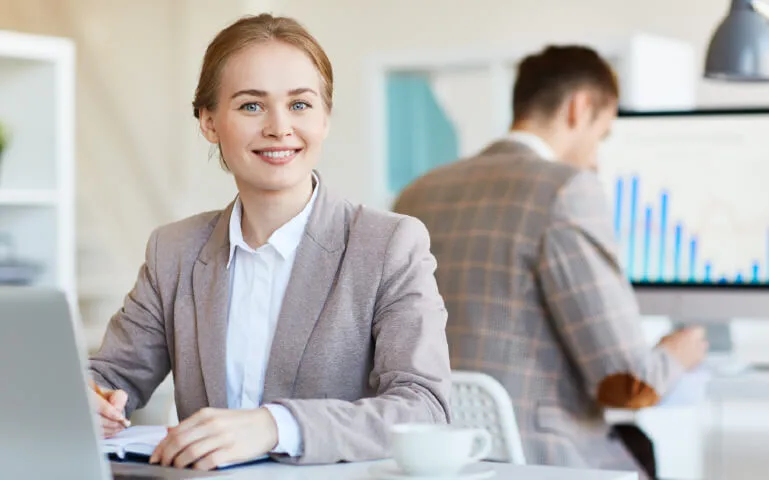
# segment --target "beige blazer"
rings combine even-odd
[[[453,368],[482,371],[495,377],[505,386],[512,399],[527,459],[529,463],[601,468],[635,469],[639,468],[603,419],[603,407],[636,408],[654,405],[682,373],[682,368],[665,350],[647,348],[635,296],[619,264],[609,208],[603,187],[596,174],[543,159],[522,143],[502,141],[490,146],[480,155],[439,168],[410,185],[396,202],[395,211],[420,218],[427,226],[438,263],[436,276],[449,313],[447,331]]]
[[[436,263],[429,249],[429,236],[423,224],[416,219],[354,205],[331,194],[321,180],[317,198],[297,254],[273,340],[265,379],[264,402],[285,405],[298,420],[303,438],[303,456],[281,461],[301,463],[325,463],[374,459],[388,456],[388,426],[401,422],[447,423],[450,370],[445,329],[446,311],[434,278]],[[151,234],[135,288],[126,296],[123,308],[112,317],[100,349],[90,362],[96,383],[128,392],[127,414],[144,406],[157,386],[172,372],[180,421],[204,407],[227,408],[225,357],[228,302],[228,225],[232,204],[222,211],[205,213],[159,228]]]

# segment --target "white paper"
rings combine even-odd
[[[132,426],[120,432],[113,437],[102,440],[102,449],[104,453],[113,453],[122,459],[128,453],[150,456],[156,447],[167,434],[167,427],[163,426]]]

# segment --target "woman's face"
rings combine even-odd
[[[316,164],[329,128],[329,114],[321,98],[322,78],[307,54],[292,45],[273,41],[249,46],[232,56],[226,63],[221,74],[217,106],[213,112],[202,108],[200,119],[201,129],[210,142],[219,144],[224,160],[235,177],[239,189],[247,188],[255,191],[274,192],[292,189],[308,181]]]

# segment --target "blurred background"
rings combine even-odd
[[[10,139],[0,159],[0,256],[17,258],[17,268],[27,267],[44,283],[60,285],[70,293],[76,316],[84,324],[89,350],[98,347],[105,325],[133,284],[152,228],[201,211],[221,208],[234,198],[235,188],[199,132],[190,107],[205,46],[218,31],[241,15],[268,12],[296,17],[319,39],[335,67],[335,97],[332,127],[319,168],[326,182],[351,200],[387,209],[394,195],[415,176],[436,165],[476,151],[509,128],[511,88],[517,59],[550,43],[588,43],[609,58],[620,76],[622,108],[632,109],[769,107],[769,83],[711,80],[702,75],[707,49],[715,30],[730,8],[730,0],[135,0],[0,0],[0,122]],[[657,443],[662,475],[667,478],[753,478],[766,470],[764,442],[769,436],[769,398],[760,397],[731,407],[713,403],[630,414],[648,426]],[[769,326],[761,321],[736,319],[730,326],[736,346],[746,357],[769,359]],[[671,328],[667,318],[648,318],[650,344]],[[159,390],[154,412],[164,412],[170,398],[167,384]],[[759,132],[754,138],[758,149],[767,147]]]

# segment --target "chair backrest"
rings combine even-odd
[[[526,465],[525,457],[512,403],[508,393],[502,385],[492,377],[484,373],[454,370],[452,374],[451,409],[451,424],[459,426],[473,428],[484,428],[491,433],[493,441],[492,450],[486,460],[505,462],[521,465]]]

